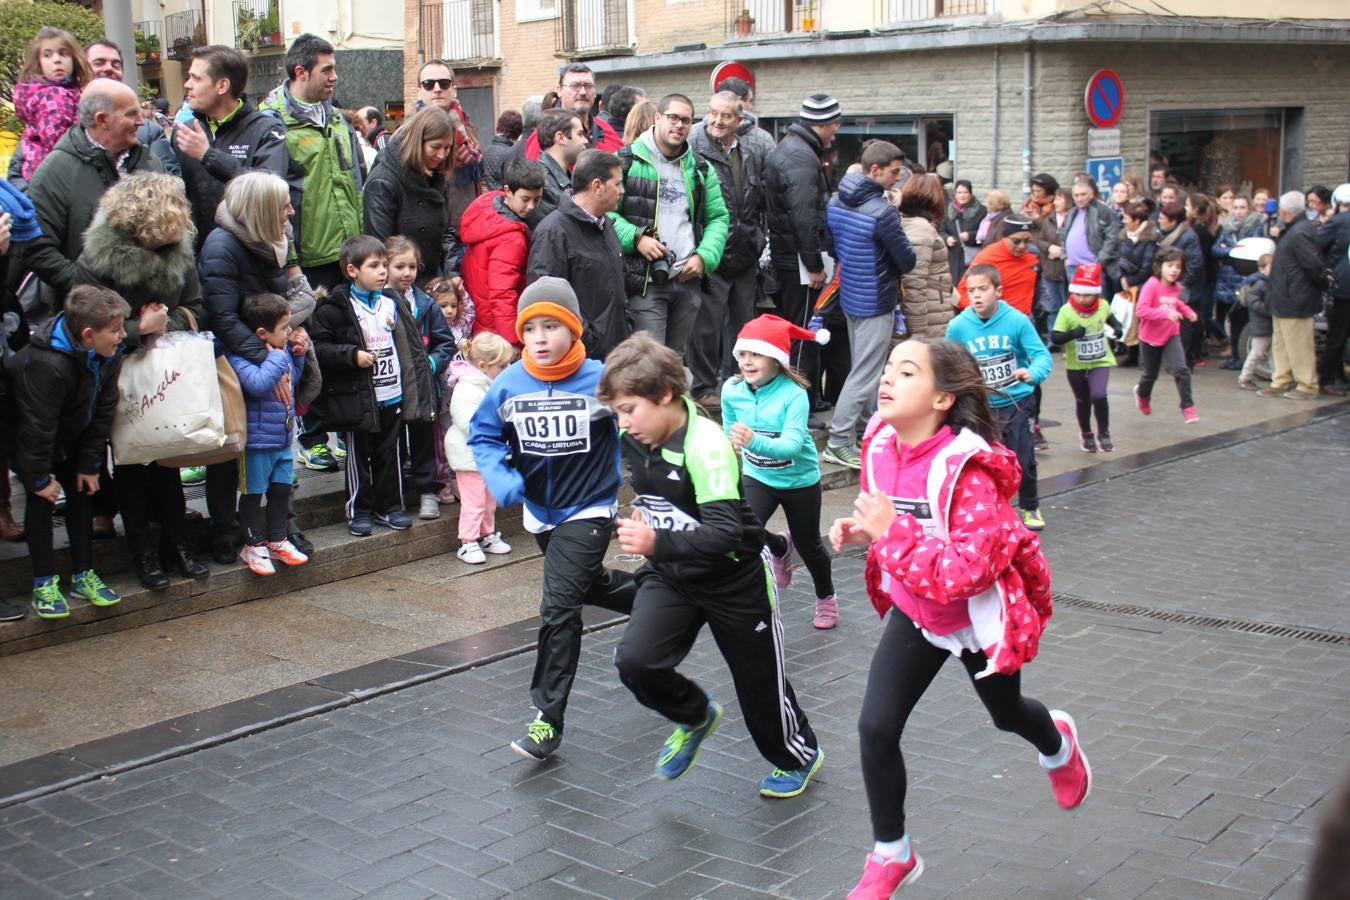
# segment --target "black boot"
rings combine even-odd
[[[182,576],[194,580],[202,580],[208,578],[211,570],[203,563],[198,560],[185,545],[174,545],[170,551],[169,557],[173,562],[174,567]]]
[[[288,533],[288,538],[291,542],[299,551],[307,556],[312,556],[314,553],[314,544],[302,533],[297,529]]]
[[[133,562],[138,579],[148,590],[159,591],[167,589],[170,584],[169,579],[161,567],[158,554],[152,551],[134,555]]]

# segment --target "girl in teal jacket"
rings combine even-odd
[[[793,579],[793,546],[813,578],[816,599],[815,628],[832,629],[838,622],[837,602],[832,579],[831,560],[820,539],[821,477],[816,447],[807,427],[809,403],[804,380],[788,366],[790,339],[828,342],[829,331],[810,332],[774,315],[763,315],[749,322],[739,334],[733,349],[741,371],[722,386],[721,401],[724,431],[742,456],[744,495],[759,520],[765,524],[780,506],[789,526],[783,533],[766,533],[774,584],[785,589]]]

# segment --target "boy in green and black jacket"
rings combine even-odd
[[[677,670],[706,622],[730,667],[747,728],[760,753],[776,767],[760,784],[760,795],[780,798],[801,795],[825,756],[784,674],[783,633],[767,563],[763,555],[765,531],[742,496],[739,466],[734,450],[716,423],[697,414],[678,355],[641,331],[620,344],[607,359],[597,396],[619,415],[622,449],[636,493],[633,516],[618,522],[618,539],[625,552],[645,555],[648,561],[637,573],[638,590],[631,618],[614,656],[621,679],[641,703],[674,721],[677,726],[658,757],[656,776],[666,781],[680,777],[694,762],[700,745],[719,725],[724,708]]]

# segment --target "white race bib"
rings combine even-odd
[[[591,450],[588,406],[585,397],[559,397],[555,398],[515,398],[511,420],[514,424],[522,453],[538,456],[556,456],[587,453]]]
[[[654,530],[681,531],[693,530],[699,526],[699,522],[665,498],[657,495],[642,494],[635,497],[631,506],[639,511],[645,523]]]
[[[1082,338],[1075,340],[1075,348],[1078,361],[1083,362],[1090,362],[1104,359],[1106,355],[1106,342],[1103,332],[1098,332],[1086,335]]]
[[[787,468],[793,465],[794,460],[790,458],[775,458],[758,455],[744,448],[742,455],[745,463],[759,469],[764,470]],[[772,440],[781,437],[782,431],[757,428],[753,430],[755,434]]]
[[[978,357],[982,378],[990,388],[1002,388],[1012,383],[1016,380],[1013,373],[1016,369],[1016,358],[1014,353],[1009,352],[988,356]]]

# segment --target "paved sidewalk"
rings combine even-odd
[[[858,768],[855,720],[878,622],[862,595],[860,559],[837,560],[843,622],[832,633],[812,630],[806,578],[784,594],[790,676],[828,755],[818,780],[799,800],[762,801],[754,787],[767,768],[746,735],[724,666],[705,635],[684,669],[729,705],[727,719],[683,780],[662,784],[650,772],[668,726],[637,705],[618,683],[611,660],[620,627],[587,636],[565,742],[557,757],[543,766],[520,759],[506,747],[530,716],[526,688],[534,658],[522,655],[186,756],[0,810],[0,880],[8,896],[294,897],[841,896],[857,877],[870,837]],[[1253,634],[1084,608],[1063,602],[1024,681],[1027,693],[1074,713],[1097,778],[1089,801],[1073,814],[1058,811],[1031,747],[993,729],[957,665],[947,666],[906,731],[912,834],[930,869],[905,897],[1299,898],[1321,801],[1350,758],[1350,644]],[[1059,589],[1085,599],[1252,618],[1277,609],[1270,621],[1350,632],[1344,547],[1313,536],[1344,520],[1332,473],[1343,471],[1350,417],[1344,417],[1153,468],[1057,496],[1055,551]],[[1240,498],[1248,469],[1260,471],[1260,526],[1223,518],[1252,513]],[[1195,589],[1207,578],[1226,582],[1240,572],[1244,582],[1200,610]]]

